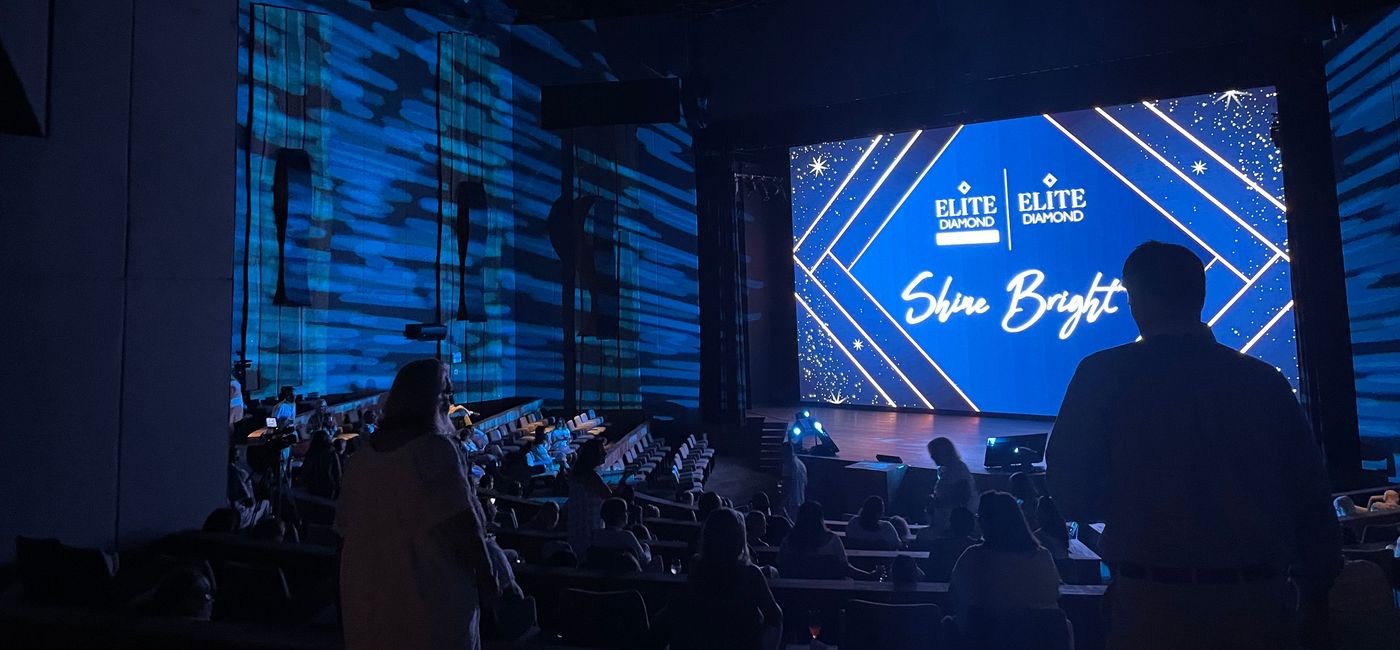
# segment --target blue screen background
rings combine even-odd
[[[1123,292],[1112,290],[1128,252],[1150,238],[1188,246],[1207,264],[1207,299],[1203,314],[1218,340],[1275,365],[1296,385],[1298,373],[1280,157],[1269,133],[1276,109],[1273,88],[1252,88],[1197,96],[854,139],[790,149],[800,386],[803,401],[1053,416],[1079,360],[1092,352],[1133,341],[1138,336]],[[1013,279],[1026,272],[1042,278],[1035,294],[1096,297],[1101,306],[1066,327],[1072,313],[1049,310],[1028,325],[1037,302],[1027,297],[1013,304],[1031,310],[1011,315]],[[914,319],[930,302],[907,291],[939,295],[949,277],[948,302],[958,293],[985,300],[984,313]],[[1031,214],[1055,213],[1047,223],[1027,222],[1019,194],[1057,192],[1062,210],[1030,209]],[[978,224],[940,222],[939,216],[970,202],[982,210]],[[932,275],[914,287],[910,283],[925,271]],[[1097,273],[1099,290],[1088,296]]]

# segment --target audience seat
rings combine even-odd
[[[940,607],[935,604],[888,604],[854,599],[846,602],[841,627],[841,639],[838,646],[842,650],[928,650],[941,647],[939,642],[942,615]]]
[[[559,605],[552,631],[558,634],[566,645],[582,647],[632,649],[643,648],[649,646],[650,628],[647,607],[640,593],[635,591],[596,592],[570,588],[560,594]]]
[[[1346,561],[1330,592],[1331,624],[1334,648],[1371,648],[1394,647],[1391,643],[1400,638],[1400,613],[1396,607],[1395,594],[1383,569],[1375,563],[1362,560]]]
[[[1026,648],[1036,648],[1040,650],[1070,650],[1074,649],[1073,626],[1061,609],[1034,609],[1030,610],[977,611],[955,618],[944,618],[945,644],[955,650],[1022,650]]]
[[[215,618],[249,622],[272,623],[290,622],[295,618],[292,614],[292,596],[285,577],[277,566],[228,561],[221,563],[216,573],[219,586],[214,602]]]

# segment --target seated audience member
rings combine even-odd
[[[322,429],[311,433],[310,445],[303,459],[301,467],[297,474],[297,480],[301,487],[314,496],[335,500],[339,495],[342,472],[339,456],[335,452],[329,431]]]
[[[1067,524],[1061,515],[1058,507],[1053,498],[1047,495],[1040,498],[1035,510],[1037,528],[1034,533],[1038,542],[1051,553],[1052,557],[1056,559],[1061,559],[1069,557],[1069,536]]]
[[[643,507],[644,520],[652,520],[661,518],[661,512],[658,506],[651,504],[645,504]]]
[[[763,512],[750,510],[745,516],[745,522],[747,533],[747,542],[751,548],[767,548],[772,547],[764,538],[768,531],[768,518]]]
[[[1381,495],[1377,495],[1370,497],[1369,504],[1369,511],[1383,511],[1400,509],[1400,493],[1395,490],[1387,490]]]
[[[367,409],[361,413],[361,420],[360,431],[361,435],[373,434],[377,430],[378,412],[372,409]]]
[[[206,621],[211,619],[214,591],[211,579],[204,572],[191,567],[181,567],[164,576],[156,587],[150,605],[153,614],[157,616]]]
[[[685,589],[668,608],[663,618],[670,622],[670,647],[674,650],[710,650],[716,648],[755,650],[781,647],[782,611],[774,598],[760,569],[752,564],[747,552],[744,518],[735,510],[724,508],[715,511],[707,517],[701,529],[699,552],[691,562]]]
[[[240,516],[238,511],[232,508],[219,508],[209,514],[203,524],[201,530],[205,532],[236,534],[240,529]]]
[[[696,503],[696,518],[698,522],[703,523],[707,518],[709,514],[723,507],[722,502],[718,494],[714,492],[707,491],[701,493]]]
[[[858,514],[849,520],[846,530],[846,543],[852,548],[858,548],[878,550],[897,550],[903,546],[902,539],[892,524],[883,519],[885,507],[884,501],[881,497],[873,495],[866,499]]]
[[[1009,492],[1017,501],[1022,510],[1023,515],[1029,523],[1037,521],[1035,514],[1036,508],[1039,502],[1040,495],[1034,484],[1030,474],[1023,472],[1015,472],[1009,478]]]
[[[546,473],[557,473],[559,466],[549,452],[548,446],[544,442],[540,436],[527,441],[522,451],[525,457],[526,465],[530,467],[542,467]]]
[[[929,541],[928,546],[923,548],[929,552],[929,557],[924,562],[924,572],[928,580],[939,582],[949,582],[953,568],[964,552],[979,541],[974,537],[975,515],[966,509],[959,507],[950,512],[949,527],[942,536]]]
[[[263,519],[253,526],[249,534],[255,540],[279,543],[296,540],[295,530],[285,521],[275,516],[270,516]]]
[[[777,561],[778,569],[784,577],[824,579],[851,577],[868,577],[869,573],[857,569],[849,564],[841,538],[827,529],[824,520],[824,511],[820,502],[808,500],[798,509],[797,519],[779,550]]]
[[[910,586],[926,578],[925,574],[920,568],[914,557],[907,555],[898,555],[893,559],[890,572],[892,582],[898,586]]]
[[[644,524],[631,524],[626,528],[635,535],[640,542],[647,543],[658,540],[657,538]]]
[[[914,537],[911,527],[907,520],[898,515],[892,515],[886,519],[895,530],[901,542],[901,547],[907,545],[909,541],[912,541]]]
[[[480,504],[483,520],[507,530],[513,530],[519,528],[519,521],[513,508],[507,505],[503,508],[497,508],[493,499],[488,498]]]
[[[561,510],[558,502],[549,501],[542,503],[534,517],[527,521],[524,528],[534,530],[552,531],[558,526]]]
[[[604,501],[600,510],[603,528],[592,531],[590,550],[623,551],[630,553],[636,560],[639,566],[645,568],[652,562],[652,554],[648,545],[640,542],[634,533],[626,529],[628,521],[628,509],[625,501],[614,497]]]
[[[767,522],[769,528],[763,539],[771,546],[780,546],[787,537],[792,527],[791,523],[785,516],[770,516]]]
[[[1026,522],[1013,496],[1003,492],[986,492],[981,496],[978,515],[985,541],[967,548],[955,565],[950,580],[950,599],[959,615],[965,615],[978,609],[993,611],[1058,608],[1060,578],[1051,554],[1037,543]]]
[[[759,512],[765,515],[772,515],[771,508],[771,501],[769,496],[766,492],[758,491],[752,496],[747,512]]]
[[[236,449],[230,447],[229,456],[228,485],[228,496],[231,508],[239,515],[238,529],[243,530],[251,527],[271,512],[271,503],[264,499],[257,499],[250,470],[247,465],[239,460]]]

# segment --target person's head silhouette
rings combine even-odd
[[[1205,298],[1205,279],[1204,266],[1197,255],[1183,246],[1155,241],[1148,241],[1136,247],[1124,262],[1122,276],[1128,294],[1131,313],[1143,336],[1147,337],[1155,334],[1193,328],[1199,325]]]
[[[412,432],[451,432],[453,428],[447,415],[452,402],[453,387],[445,364],[435,359],[421,359],[406,364],[395,377],[385,404],[382,426],[386,429],[395,429]]]

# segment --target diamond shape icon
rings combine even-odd
[[[965,181],[962,181],[957,187],[960,193],[965,195],[970,189],[970,185]]]
[[[1052,188],[1056,183],[1058,179],[1051,173],[1047,173],[1045,177],[1041,180],[1047,188]]]

